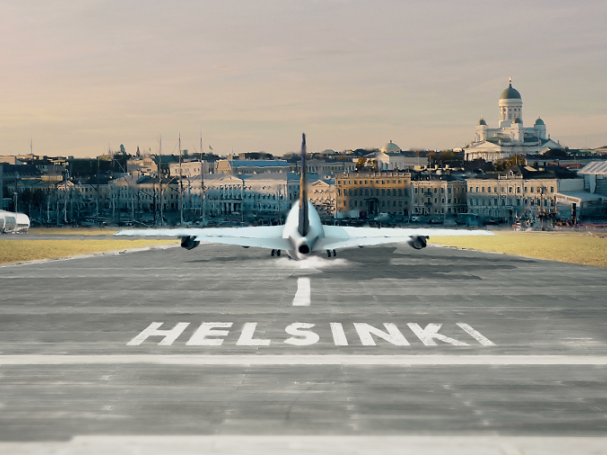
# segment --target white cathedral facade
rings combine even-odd
[[[544,121],[539,116],[532,127],[525,128],[523,123],[522,98],[519,92],[513,88],[511,80],[508,87],[502,92],[499,102],[499,123],[498,128],[489,128],[485,120],[481,117],[476,128],[474,141],[465,149],[465,158],[468,162],[479,158],[489,162],[509,158],[515,155],[531,155],[542,154],[550,150],[561,150],[565,149],[557,142],[553,141],[547,133]]]

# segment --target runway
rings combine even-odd
[[[418,252],[407,246],[339,250],[337,258],[316,258],[303,262],[271,257],[265,250],[203,245],[191,251],[179,248],[6,267],[0,268],[0,452],[7,453],[140,453],[166,453],[167,447],[193,453],[204,446],[206,453],[408,453],[538,453],[601,453],[607,442],[607,269],[433,247]]]

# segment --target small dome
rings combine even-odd
[[[539,116],[535,122],[535,125],[545,125],[544,121],[543,121]]]
[[[520,118],[516,117],[514,121],[514,123],[519,124],[523,123],[522,122]]]
[[[383,148],[382,146],[381,152],[388,153],[400,153],[402,150],[395,144],[390,140],[389,144],[388,142]]]
[[[522,99],[521,95],[520,94],[516,89],[512,88],[512,84],[510,80],[509,87],[504,90],[501,94],[500,99]]]
[[[478,123],[478,125],[482,125],[486,126],[487,125],[486,121],[482,118],[481,118]]]

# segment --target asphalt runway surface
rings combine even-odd
[[[607,269],[435,247],[417,251],[405,245],[339,251],[336,258],[317,257],[301,262],[272,257],[263,249],[203,245],[191,251],[178,248],[0,267],[0,453],[264,453],[423,453],[482,454],[607,453]]]

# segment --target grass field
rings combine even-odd
[[[46,259],[60,259],[83,255],[106,252],[174,244],[178,244],[178,240],[116,240],[112,239],[102,240],[71,239],[61,240],[28,240],[26,234],[23,239],[0,241],[0,264],[7,264]]]
[[[526,257],[602,267],[607,267],[607,232],[573,232],[567,231],[545,232],[509,232],[496,232],[496,236],[443,237],[433,236],[428,242],[432,244],[507,254]]]
[[[91,228],[42,228],[38,227],[36,228],[30,228],[28,233],[35,234],[60,235],[110,235],[116,233],[120,229],[114,228],[97,228],[99,227]]]

